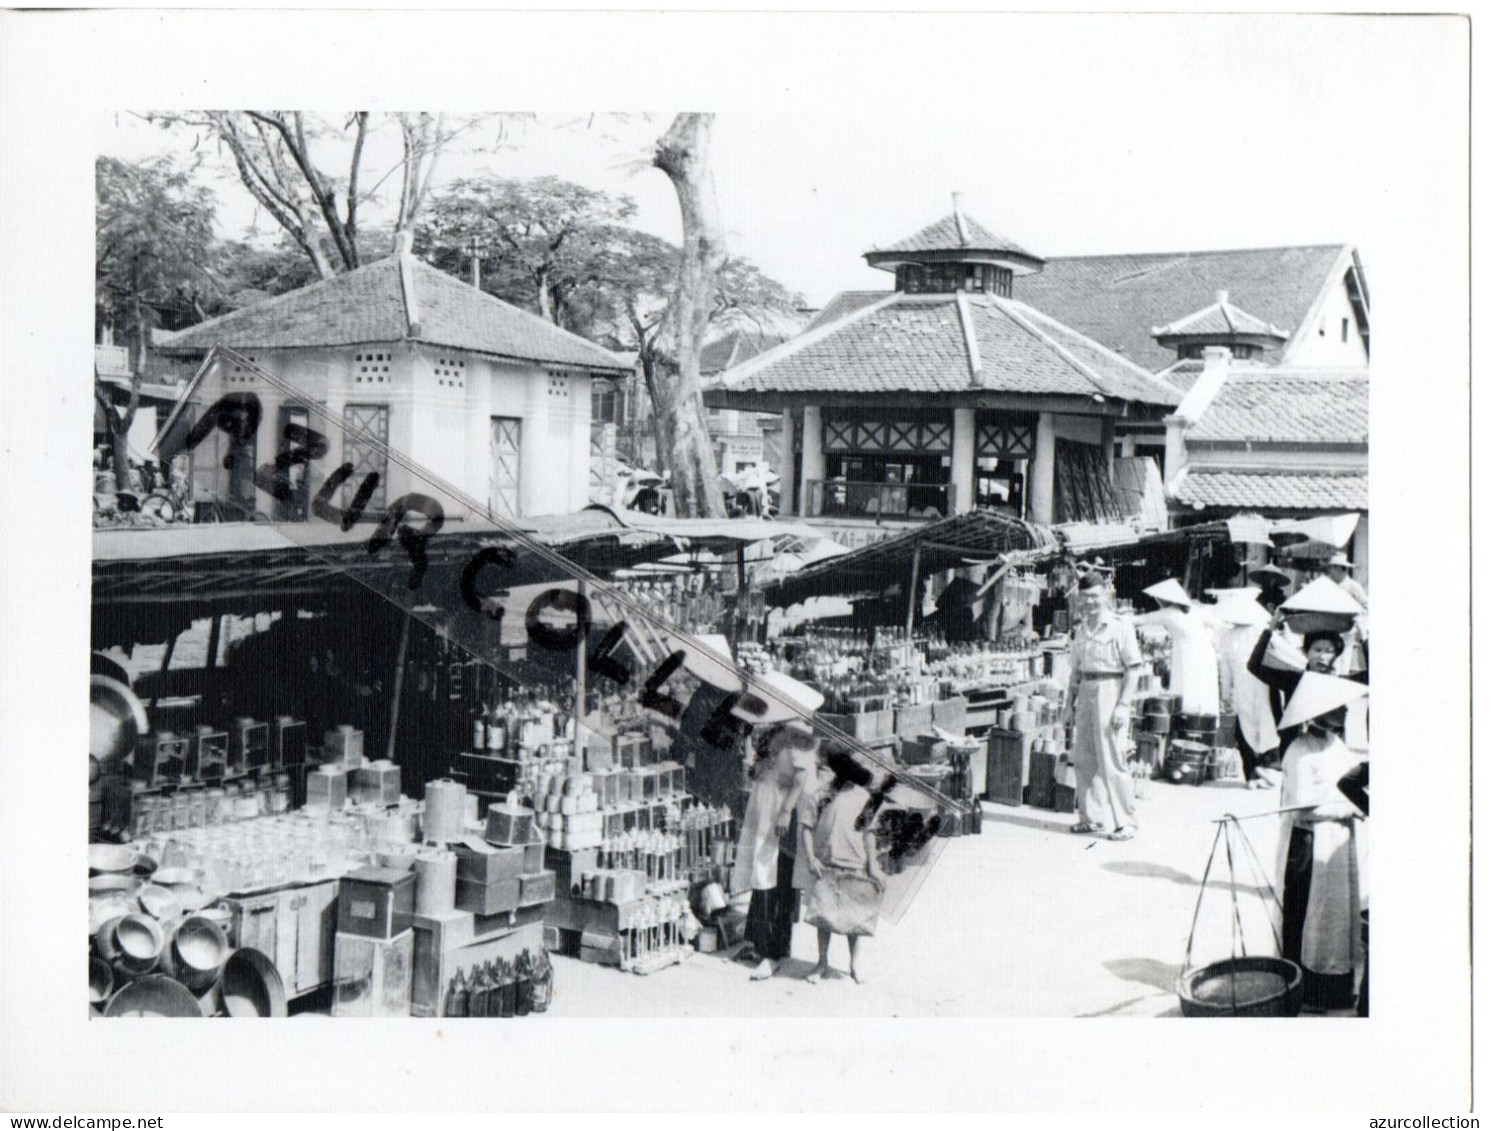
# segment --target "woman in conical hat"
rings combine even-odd
[[[1235,713],[1237,726],[1236,740],[1248,788],[1261,789],[1269,784],[1259,772],[1260,760],[1272,762],[1280,744],[1270,698],[1270,688],[1247,670],[1247,661],[1268,623],[1268,614],[1255,599],[1235,596],[1219,603],[1217,614],[1223,625],[1218,650],[1221,699],[1224,705]]]
[[[1314,1012],[1351,1009],[1355,996],[1355,972],[1361,957],[1359,929],[1360,885],[1354,824],[1359,812],[1340,792],[1337,784],[1359,761],[1349,752],[1341,736],[1346,704],[1368,693],[1360,683],[1309,670],[1300,676],[1280,723],[1302,729],[1285,753],[1280,803],[1283,808],[1310,806],[1282,813],[1277,868],[1281,898],[1282,956],[1302,967],[1303,1009]]]
[[[1219,680],[1217,656],[1211,631],[1204,618],[1195,612],[1191,599],[1180,582],[1171,578],[1143,590],[1159,605],[1157,610],[1135,618],[1135,626],[1156,626],[1166,630],[1172,641],[1169,690],[1179,695],[1182,713],[1216,715],[1219,710]]]

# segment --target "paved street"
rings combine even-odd
[[[696,953],[682,964],[644,978],[559,957],[553,1013],[563,1016],[1007,1016],[1011,1017],[1180,1016],[1173,983],[1180,970],[1200,884],[1221,814],[1261,813],[1277,806],[1277,791],[1250,791],[1218,783],[1196,788],[1146,781],[1139,838],[1122,844],[1068,833],[1073,816],[986,803],[983,835],[951,839],[900,924],[882,923],[878,934],[863,944],[867,985],[849,980],[846,943],[836,937],[831,960],[842,975],[813,986],[803,981],[816,953],[815,931],[800,923],[795,930],[792,960],[770,982],[752,983],[748,966]],[[1197,962],[1226,957],[1231,947],[1225,857],[1219,852],[1195,945]],[[1272,943],[1249,873],[1239,859],[1244,933],[1254,953]],[[1277,819],[1263,818],[1241,824],[1272,875]]]

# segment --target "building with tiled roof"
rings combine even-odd
[[[1041,271],[1017,280],[1014,295],[1153,372],[1174,363],[1175,353],[1152,333],[1185,312],[1196,312],[1212,303],[1217,290],[1226,289],[1231,302],[1261,321],[1286,330],[1289,336],[1273,359],[1276,364],[1308,366],[1366,365],[1370,344],[1370,302],[1361,262],[1351,245],[1331,244],[1312,246],[1127,255],[1049,257]]]
[[[157,347],[165,355],[190,366],[218,345],[250,359],[251,366],[221,365],[186,394],[204,407],[226,392],[254,392],[263,409],[248,468],[282,450],[282,431],[306,416],[252,369],[258,365],[314,401],[345,426],[332,442],[342,448],[323,464],[351,463],[361,472],[378,471],[379,485],[369,505],[374,509],[409,489],[410,474],[378,449],[387,446],[505,516],[572,511],[588,504],[592,380],[627,376],[631,365],[608,351],[419,261],[405,250],[357,269],[237,310],[173,335]],[[248,477],[225,474],[219,457],[202,449],[193,453],[192,482],[198,494],[232,502],[246,512],[298,518],[319,484],[307,481],[291,501],[269,499]]]
[[[799,336],[732,367],[705,388],[710,407],[779,413],[794,456],[782,470],[784,506],[810,517],[916,519],[962,513],[979,506],[998,506],[1041,522],[1118,517],[1111,479],[1116,439],[1138,425],[1157,444],[1163,439],[1163,417],[1180,403],[1184,390],[1019,297],[1014,279],[1036,278],[1044,265],[1040,257],[963,214],[956,198],[954,212],[913,235],[865,253],[868,264],[895,274],[895,290],[879,293],[851,292],[834,298]]]

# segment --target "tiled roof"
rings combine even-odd
[[[700,373],[706,376],[721,372],[786,341],[786,335],[763,332],[757,333],[740,330],[733,330],[716,340],[705,344],[701,352]]]
[[[159,346],[168,353],[204,351],[217,343],[235,349],[345,346],[404,340],[410,335],[397,255],[391,255],[355,270],[255,304],[189,328]],[[418,260],[411,260],[413,287],[419,316],[420,342],[521,360],[623,372],[630,368],[622,358],[538,316],[520,310]]]
[[[1363,474],[1260,473],[1232,471],[1192,469],[1183,472],[1171,489],[1171,495],[1177,502],[1194,507],[1310,509],[1315,510],[1366,510],[1368,506],[1367,476]]]
[[[885,247],[875,247],[872,252],[915,252],[957,250],[970,250],[1014,253],[1027,258],[1038,258],[1008,238],[993,232],[968,216],[963,215],[963,225],[968,237],[966,241],[960,236],[955,214],[951,214],[927,226],[911,236]]]
[[[1177,312],[1196,311],[1215,301],[1215,291],[1226,289],[1230,300],[1259,319],[1290,330],[1297,338],[1304,330],[1312,307],[1349,249],[1343,244],[1313,246],[1164,254],[1061,257],[1048,259],[1042,271],[1015,280],[1015,296],[1153,372],[1174,362],[1174,352],[1156,343],[1150,329],[1176,317]]]
[[[1189,337],[1242,335],[1271,337],[1283,341],[1288,339],[1289,333],[1241,310],[1227,301],[1224,292],[1217,302],[1203,309],[1167,325],[1155,327],[1152,332],[1153,337]]]
[[[725,374],[717,387],[735,391],[847,393],[879,392],[954,393],[978,388],[988,391],[1036,395],[1107,396],[1173,406],[1179,401],[1179,393],[1123,359],[1021,303],[984,296],[964,296],[980,363],[977,386],[955,296],[912,296],[889,293],[878,296],[878,304],[858,305],[833,322],[818,321],[805,333]]]
[[[1253,372],[1231,369],[1217,394],[1185,436],[1187,441],[1242,441],[1292,443],[1366,444],[1368,437],[1369,384],[1365,370],[1331,371],[1262,368]]]
[[[1168,368],[1158,371],[1157,375],[1176,387],[1183,393],[1189,391],[1199,377],[1204,367],[1204,361],[1200,359],[1184,359],[1176,362]]]
[[[842,292],[834,296],[825,307],[814,316],[805,328],[804,332],[810,331],[820,326],[828,324],[889,297],[893,292],[889,290],[878,291],[850,291]]]

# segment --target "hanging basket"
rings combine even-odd
[[[1187,971],[1177,981],[1176,987],[1183,1015],[1189,1017],[1295,1017],[1300,1009],[1302,973],[1296,963],[1280,958],[1255,956],[1232,958]]]
[[[1221,819],[1201,884],[1181,975],[1175,983],[1183,1017],[1293,1017],[1300,1013],[1302,970],[1296,963],[1280,957],[1248,954],[1238,902],[1238,882],[1234,860],[1234,837],[1243,859],[1248,862],[1276,905],[1280,902],[1259,858],[1235,817],[1230,814]],[[1192,966],[1192,950],[1209,877],[1220,850],[1224,851],[1228,871],[1233,925],[1231,957],[1200,966]],[[1277,929],[1273,930],[1275,949],[1282,949]]]

